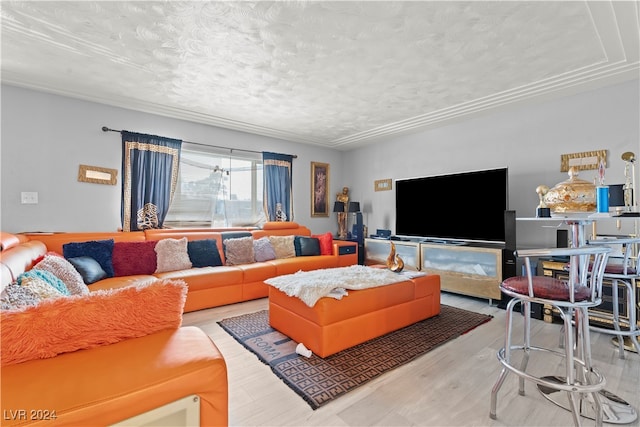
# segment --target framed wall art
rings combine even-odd
[[[380,179],[382,180],[378,180],[374,181],[374,190],[377,191],[388,191],[392,190],[392,180],[390,179]]]
[[[329,164],[325,163],[311,162],[311,217],[329,217]]]
[[[582,170],[592,170],[597,169],[601,160],[602,160],[606,166],[607,154],[607,150],[596,150],[598,151],[593,151],[565,154],[561,155],[561,172],[567,172],[572,167],[579,171]]]
[[[93,166],[83,165],[79,165],[78,178],[78,182],[84,182],[100,184],[114,185],[116,184],[117,170],[115,169]]]

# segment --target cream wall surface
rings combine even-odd
[[[533,216],[538,202],[535,188],[542,183],[551,186],[568,178],[560,169],[560,156],[564,154],[605,149],[609,152],[606,181],[611,184],[624,182],[624,163],[619,156],[628,150],[640,155],[640,88],[637,80],[556,100],[502,109],[483,116],[418,133],[399,136],[348,152],[344,152],[218,128],[5,85],[2,86],[1,195],[0,225],[4,231],[110,231],[120,227],[120,134],[102,132],[101,126],[154,134],[202,143],[260,151],[264,150],[294,154],[294,219],[307,226],[315,233],[337,230],[335,213],[326,218],[310,216],[310,162],[330,163],[330,201],[343,186],[351,187],[351,200],[360,202],[369,231],[395,227],[395,191],[374,192],[374,180],[395,179],[507,166],[509,170],[510,192],[510,209],[516,210],[517,216]],[[426,204],[425,221],[429,219],[428,209],[446,209],[468,221],[474,221],[474,211],[482,207],[464,205],[464,191],[453,189],[450,200],[431,200],[428,195],[417,195],[417,206]],[[520,222],[517,227],[518,247],[555,244],[555,229]],[[78,164],[118,169],[118,185],[112,186],[77,182]],[[20,192],[38,191],[39,204],[20,204]],[[594,180],[595,170],[580,173],[581,179]],[[487,188],[487,203],[491,203],[492,191]]]

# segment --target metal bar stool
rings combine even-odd
[[[589,407],[597,426],[603,422],[603,410],[599,393],[605,387],[606,379],[592,366],[588,316],[588,308],[600,305],[602,298],[602,282],[607,259],[612,248],[601,246],[583,246],[574,248],[532,249],[514,251],[517,257],[524,260],[526,275],[505,279],[500,286],[502,292],[512,298],[506,306],[506,327],[504,347],[498,351],[497,357],[503,368],[491,391],[490,417],[496,420],[497,395],[509,372],[515,373],[519,378],[519,395],[525,395],[524,384],[526,380],[537,384],[539,389],[543,389],[565,392],[575,425],[581,426],[581,417]],[[565,345],[562,350],[533,346],[531,340],[531,303],[547,304],[557,309],[563,321],[564,341],[573,345]],[[545,276],[536,276],[532,270],[531,259],[538,257],[569,257],[568,278],[564,280]],[[533,351],[543,357],[555,356],[563,360],[565,367],[565,377],[537,375],[528,370],[529,360]],[[524,327],[522,344],[513,341],[513,309],[518,302],[524,307]],[[515,359],[515,355],[522,355],[519,364]]]
[[[602,245],[611,247],[613,251],[605,269],[604,278],[610,280],[612,284],[612,312],[610,313],[599,310],[591,310],[590,315],[592,320],[600,320],[612,324],[613,329],[597,326],[591,324],[591,330],[615,336],[614,340],[618,346],[620,358],[625,359],[625,344],[627,344],[630,350],[640,354],[640,344],[638,340],[640,333],[637,321],[637,281],[640,277],[638,270],[640,258],[640,238],[600,238],[587,241],[591,245]],[[619,285],[623,285],[626,289],[626,298],[623,302],[627,315],[627,319],[623,319],[620,315],[620,298]]]

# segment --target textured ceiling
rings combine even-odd
[[[346,150],[399,133],[413,132],[515,103],[565,95],[639,77],[640,27],[639,1],[550,1],[443,2],[425,1],[165,1],[1,1],[2,16],[1,80],[5,83],[251,133]]]

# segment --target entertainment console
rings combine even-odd
[[[478,244],[469,242],[462,245],[457,242],[453,244],[424,242],[420,241],[392,241],[395,245],[397,254],[403,259],[406,269],[441,275],[441,290],[476,297],[488,299],[490,304],[495,300],[501,300],[502,296],[499,286],[502,280],[515,274],[515,260],[512,255],[513,251],[505,249],[504,245]],[[365,265],[384,264],[390,252],[391,241],[367,238],[365,242]]]
[[[441,278],[441,290],[477,297],[486,298],[490,300],[501,299],[501,292],[499,286],[503,278],[502,271],[502,248],[498,247],[494,248],[473,246],[469,244],[463,246],[455,245],[420,243],[421,255],[421,271],[433,274],[439,274]]]

